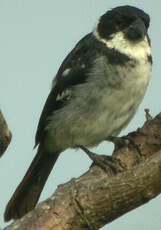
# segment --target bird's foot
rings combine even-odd
[[[126,146],[130,146],[130,145],[134,147],[139,155],[141,156],[141,151],[139,145],[134,141],[132,137],[128,136],[118,137],[115,137],[111,136],[107,138],[107,142],[108,141],[112,142],[115,146],[115,150],[122,147]]]
[[[121,164],[118,160],[111,156],[103,155],[99,155],[94,153],[90,151],[86,148],[83,146],[76,146],[82,149],[89,157],[93,162],[93,163],[101,168],[106,172],[109,172],[109,170],[115,173],[117,173],[121,171],[122,171],[123,168]]]

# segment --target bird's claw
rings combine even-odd
[[[112,156],[103,155],[99,155],[94,153],[90,151],[86,148],[83,146],[77,146],[80,148],[86,153],[93,162],[93,163],[101,168],[106,172],[109,172],[109,170],[115,173],[117,173],[121,171],[122,171],[123,167],[122,166],[118,160],[113,158]]]

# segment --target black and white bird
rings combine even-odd
[[[60,153],[68,148],[77,148],[77,146],[83,146],[86,148],[97,145],[109,137],[118,135],[123,128],[128,124],[136,112],[145,94],[151,73],[152,62],[150,41],[147,32],[149,27],[150,19],[148,15],[143,10],[130,6],[120,6],[106,12],[99,20],[93,31],[80,40],[74,48],[65,59],[59,69],[57,74],[53,81],[52,88],[41,115],[36,135],[36,142],[35,146],[38,146],[38,151],[26,174],[7,205],[5,212],[5,220],[16,219],[21,217],[26,213],[35,207],[47,179]]]

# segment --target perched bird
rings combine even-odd
[[[106,12],[99,20],[93,31],[80,40],[74,48],[64,60],[52,84],[52,88],[41,115],[36,135],[36,147],[38,144],[38,151],[26,174],[13,195],[8,204],[5,211],[5,221],[19,218],[35,207],[47,179],[60,153],[68,148],[76,148],[80,146],[86,147],[95,146],[109,137],[118,135],[123,128],[127,125],[134,115],[143,98],[150,78],[152,61],[150,41],[147,32],[149,27],[150,19],[148,15],[143,10],[130,6],[120,6]]]

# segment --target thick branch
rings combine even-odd
[[[27,214],[25,217],[20,220],[16,221],[5,229],[8,230],[14,229],[15,230],[39,230],[71,230],[69,229],[80,230],[91,229],[96,230],[127,212],[147,202],[161,193],[161,112],[157,117],[152,120],[148,120],[143,127],[132,133],[128,134],[125,141],[116,146],[112,157],[121,165],[119,169],[121,172],[115,174],[110,169],[108,173],[96,166],[92,166],[87,173],[76,179],[73,179],[68,183],[59,186],[51,198],[39,204],[36,209]]]
[[[6,122],[1,111],[0,112],[0,157],[1,157],[7,148],[11,140],[11,138],[12,136],[10,131],[9,130]]]

